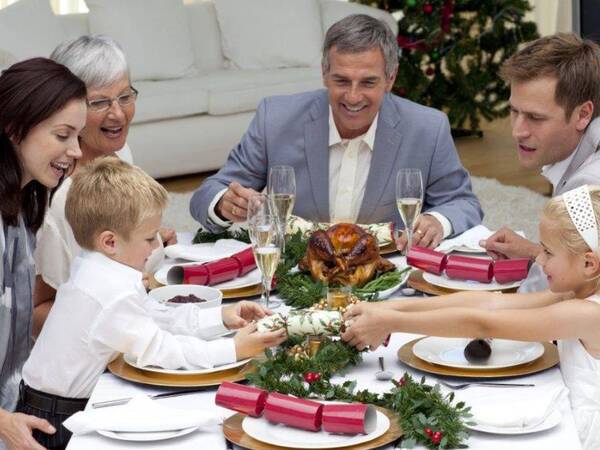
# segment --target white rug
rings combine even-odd
[[[538,237],[538,217],[544,204],[548,201],[548,198],[523,187],[516,187],[503,185],[494,179],[476,177],[472,177],[474,193],[478,196],[485,214],[483,224],[492,230],[496,230],[505,224],[515,230],[522,230],[528,238],[537,241]],[[171,201],[162,221],[167,226],[174,228],[178,231],[196,231],[199,225],[189,214],[189,202],[192,192],[188,193],[170,193]]]

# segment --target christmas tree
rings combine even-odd
[[[355,0],[355,1],[384,9],[400,17],[398,37],[400,63],[394,89],[396,94],[422,104],[446,111],[454,129],[468,128],[478,132],[480,117],[490,120],[508,115],[509,110],[507,102],[510,92],[509,88],[498,74],[500,65],[517,50],[519,44],[538,38],[536,23],[524,21],[524,14],[531,9],[528,0]]]

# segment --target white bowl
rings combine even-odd
[[[170,285],[154,289],[149,292],[149,295],[156,300],[169,306],[179,306],[184,303],[169,303],[168,300],[178,295],[186,296],[191,294],[208,301],[193,304],[200,308],[207,308],[216,307],[221,305],[223,295],[221,291],[215,288],[198,285],[181,284],[177,285]]]

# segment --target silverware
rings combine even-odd
[[[383,357],[379,357],[378,361],[379,361],[380,370],[375,373],[376,380],[377,379],[381,381],[387,381],[392,379],[394,374],[390,371],[385,370],[384,365],[384,359]]]
[[[157,394],[149,396],[152,400],[179,396],[202,392],[198,389],[191,389],[189,390],[183,390],[172,392]],[[128,398],[123,398],[105,401],[93,403],[92,406],[93,409],[120,405],[128,403],[133,397],[126,397]]]
[[[460,390],[468,388],[472,386],[502,387],[534,387],[536,384],[514,383],[488,382],[473,382],[461,383],[457,384],[449,383],[443,380],[436,380],[441,384],[451,389],[456,390]]]

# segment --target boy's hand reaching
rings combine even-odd
[[[276,331],[261,333],[256,331],[257,327],[255,323],[251,323],[251,324],[239,330],[233,339],[234,339],[237,360],[244,359],[255,356],[262,352],[267,348],[279,345],[287,339],[286,329],[281,329]]]
[[[237,329],[245,326],[252,321],[257,320],[269,315],[274,314],[270,310],[254,302],[244,300],[222,308],[222,319],[225,326],[229,329]]]

